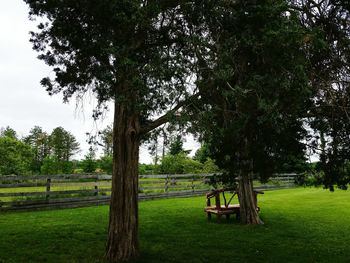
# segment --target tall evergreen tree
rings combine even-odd
[[[186,19],[196,7],[196,3],[179,1],[111,0],[74,1],[24,0],[29,5],[31,18],[44,17],[44,22],[39,23],[37,32],[32,34],[31,39],[34,49],[40,53],[39,58],[54,68],[55,79],[44,78],[41,82],[50,94],[63,93],[65,102],[74,95],[80,95],[92,89],[100,104],[93,114],[98,118],[108,101],[114,101],[113,152],[114,163],[108,239],[106,253],[106,258],[111,261],[120,261],[129,259],[138,255],[138,160],[140,140],[150,131],[168,121],[176,111],[188,104],[190,100],[197,97],[195,89],[187,85],[192,76],[191,70],[194,54],[189,44],[195,31]],[[157,120],[151,116],[160,116]]]
[[[305,136],[302,118],[308,107],[312,93],[307,80],[308,65],[303,45],[304,30],[300,25],[297,15],[290,11],[285,1],[222,1],[221,5],[213,2],[210,13],[204,14],[210,30],[208,36],[215,44],[209,52],[205,49],[201,61],[201,77],[199,81],[199,88],[203,95],[202,114],[197,114],[197,118],[201,126],[203,137],[210,144],[210,151],[220,168],[224,169],[227,176],[233,180],[237,179],[242,223],[255,224],[262,223],[258,215],[254,199],[252,181],[254,174],[258,174],[261,180],[265,180],[273,173],[277,163],[288,153],[303,154],[304,147],[300,142]],[[205,56],[211,56],[210,60],[206,60]]]
[[[49,142],[51,151],[51,155],[55,157],[58,161],[69,161],[71,157],[79,151],[79,144],[76,140],[76,138],[72,134],[61,127],[56,127],[52,132],[49,137]]]
[[[31,146],[34,152],[33,168],[32,166],[32,168],[34,172],[40,172],[40,169],[43,163],[44,158],[50,155],[50,150],[49,135],[38,126],[34,126],[30,131],[28,136],[24,137],[23,140],[25,143]]]

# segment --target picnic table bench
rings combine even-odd
[[[208,219],[211,219],[211,214],[216,214],[219,222],[223,214],[224,215],[225,215],[228,220],[231,214],[235,214],[237,219],[240,217],[240,205],[238,204],[230,204],[235,195],[239,196],[238,195],[238,193],[237,189],[227,188],[225,188],[223,189],[214,190],[206,194],[207,201],[207,205],[204,209],[204,210],[207,214]],[[257,195],[260,194],[264,194],[264,191],[254,190],[254,197],[255,205],[257,208],[258,213],[260,209],[257,205]],[[231,196],[229,200],[227,201],[225,194],[225,192],[231,192]],[[211,198],[215,198],[215,205],[211,205]],[[220,195],[221,193],[224,201],[224,202],[225,203],[221,204]]]

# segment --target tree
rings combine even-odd
[[[5,128],[1,128],[0,131],[0,136],[4,137],[4,136],[15,139],[19,139],[17,138],[17,134],[15,130],[8,126]]]
[[[169,154],[172,155],[176,155],[182,153],[186,152],[185,151],[183,147],[183,143],[182,139],[180,135],[179,135],[175,137],[175,138],[171,143],[169,147]]]
[[[88,152],[85,156],[85,157],[81,162],[81,167],[82,167],[84,172],[88,173],[92,173],[96,171],[97,166],[96,157],[96,153],[94,148],[90,147]]]
[[[210,157],[210,148],[208,144],[206,143],[202,143],[201,146],[196,152],[193,158],[193,159],[198,161],[202,163],[205,163]]]
[[[4,136],[0,136],[0,175],[9,175],[13,174],[18,175],[23,175],[30,174],[30,170],[33,156],[33,151],[29,145],[27,145],[20,141],[12,137]]]
[[[350,181],[350,174],[345,165],[349,162],[350,126],[349,128],[350,80],[350,26],[349,22],[350,16],[349,1],[309,1],[291,1],[291,8],[299,12],[299,16],[303,26],[314,33],[307,36],[307,41],[313,43],[312,48],[309,52],[309,56],[311,68],[310,81],[313,86],[317,91],[313,99],[313,103],[308,115],[308,124],[312,130],[309,148],[319,155],[320,163],[320,167],[324,175],[317,183],[322,184],[333,192],[335,184],[341,189],[346,189]]]
[[[32,170],[36,172],[40,172],[40,169],[43,163],[43,161],[50,153],[49,136],[47,133],[43,131],[41,127],[38,126],[34,126],[30,131],[28,136],[24,137],[23,140],[25,143],[31,146],[34,152],[34,157],[32,166]]]
[[[159,159],[164,159],[168,150],[173,152],[170,154],[176,154],[183,150],[182,145],[181,135],[174,132],[180,130],[180,126],[176,126],[173,119],[171,123],[167,123],[158,128],[153,130],[147,137],[148,151],[149,149],[150,154],[154,156],[155,165],[157,165]],[[161,158],[159,157],[158,152],[161,151]],[[173,147],[177,147],[178,148],[170,149]]]
[[[308,66],[303,39],[306,33],[300,23],[297,14],[290,11],[285,1],[240,1],[232,2],[228,1],[223,11],[222,6],[213,4],[210,13],[204,15],[208,22],[210,30],[209,36],[215,44],[210,53],[203,53],[203,58],[200,62],[202,66],[199,88],[203,95],[202,113],[197,115],[204,131],[203,136],[210,146],[210,152],[219,166],[232,181],[238,178],[238,185],[240,208],[241,222],[247,224],[258,224],[262,223],[257,211],[253,195],[253,188],[252,181],[254,174],[258,174],[261,180],[265,180],[273,173],[276,166],[286,153],[303,154],[304,146],[301,141],[306,135],[302,119],[308,108],[312,94],[307,78]],[[207,55],[211,56],[211,60],[204,59]]]
[[[155,167],[157,165],[160,158],[159,157],[159,153],[161,146],[161,136],[162,132],[164,135],[164,127],[160,128],[158,128],[153,130],[149,135],[145,142],[148,146],[148,150],[151,156],[153,157]],[[165,144],[166,144],[163,136],[163,151],[164,153]]]
[[[62,92],[65,101],[69,100],[73,95],[82,96],[90,89],[97,96],[98,104],[93,116],[98,119],[106,105],[106,101],[114,101],[113,148],[113,176],[106,258],[110,261],[122,261],[138,256],[138,158],[140,141],[150,131],[170,120],[178,110],[186,111],[185,106],[198,97],[197,90],[187,84],[193,75],[192,68],[195,54],[189,43],[194,40],[191,36],[196,32],[188,20],[196,7],[196,3],[192,2],[173,1],[115,0],[72,1],[24,0],[29,5],[31,18],[44,17],[46,22],[39,22],[38,31],[32,34],[31,39],[34,49],[40,53],[39,58],[54,68],[55,79],[45,78],[40,82],[51,95]],[[156,120],[152,116],[160,116]]]
[[[49,137],[49,142],[52,156],[54,156],[57,160],[61,161],[65,161],[68,162],[73,155],[79,151],[79,144],[76,140],[76,138],[72,134],[61,127],[56,127],[52,132]]]
[[[100,145],[102,146],[103,150],[104,156],[112,156],[113,150],[113,132],[112,127],[108,125],[106,128],[99,133],[100,135],[101,142]]]

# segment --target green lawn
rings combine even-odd
[[[228,223],[217,224],[215,219],[208,223],[203,210],[205,202],[204,197],[171,199],[140,202],[140,232],[141,256],[139,262],[248,262],[350,262],[350,191],[338,191],[331,193],[322,189],[296,189],[270,191],[260,196],[261,216],[266,224],[262,226],[243,226],[232,220]],[[0,215],[0,262],[102,262],[108,221],[108,206],[86,208],[33,212],[11,213]]]

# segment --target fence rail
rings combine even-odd
[[[108,204],[110,200],[112,175],[75,175],[23,176],[0,176],[0,211],[27,210],[33,210],[47,208],[54,208],[77,207],[93,205]],[[139,175],[139,199],[143,200],[159,198],[180,197],[201,195],[210,190],[209,181],[213,174],[193,174],[177,175],[166,174],[162,175]],[[294,186],[294,182],[296,174],[277,174],[273,176],[268,184],[260,184],[255,187],[258,189],[269,189],[284,188]]]

